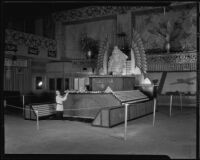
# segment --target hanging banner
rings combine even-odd
[[[54,51],[48,50],[48,57],[51,57],[56,58],[56,51]]]
[[[34,47],[28,47],[28,54],[38,55],[39,53],[39,49]]]
[[[5,43],[5,51],[12,51],[16,52],[17,50],[17,45],[13,44]]]

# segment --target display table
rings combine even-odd
[[[118,106],[122,104],[114,97],[112,93],[110,93],[89,91],[87,92],[77,92],[69,93],[67,100],[67,101],[64,102],[64,117],[72,117],[89,118],[94,119],[97,114],[101,109],[102,108],[116,106]]]
[[[135,81],[135,77],[133,76],[117,76],[108,75],[104,76],[89,76],[89,90],[94,91],[104,91],[108,86],[114,91],[119,91],[132,90],[134,89]]]
[[[134,119],[151,113],[153,112],[153,100],[148,98],[149,97],[138,90],[132,90],[130,91],[117,91],[112,93],[98,92],[93,91],[81,92],[75,92],[69,93],[67,101],[64,102],[64,117],[68,117],[87,118],[93,119],[92,125],[96,126],[107,127],[112,127],[119,124],[124,122],[124,108],[123,103],[130,103],[130,107],[128,114],[128,120]],[[140,103],[135,103],[137,101]]]

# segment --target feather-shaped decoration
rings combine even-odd
[[[142,73],[146,74],[147,68],[147,63],[145,51],[143,43],[141,37],[140,39],[140,35],[133,29],[132,48],[135,55],[135,62],[136,66],[140,68],[142,72]]]
[[[137,75],[141,75],[141,70],[136,66],[135,61],[135,55],[133,51],[133,49],[131,49],[131,74]]]
[[[109,36],[107,36],[104,40],[100,42],[99,55],[98,53],[97,67],[99,74],[107,74],[107,69],[108,57],[109,41]]]

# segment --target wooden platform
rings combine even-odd
[[[129,103],[128,118],[128,120],[134,119],[149,114],[153,112],[153,100],[149,99],[149,97],[138,90],[132,90],[130,91],[117,91],[113,93],[96,92],[76,93],[70,93],[68,97],[67,101],[64,102],[64,117],[82,118],[86,118],[93,119],[92,125],[95,126],[108,127],[112,127],[119,124],[124,122],[124,108],[123,103]]]
[[[124,106],[120,106],[116,107],[110,107],[102,109],[97,115],[92,123],[93,126],[106,127],[112,127],[118,125],[122,123],[124,123],[124,113],[125,109]],[[132,120],[149,114],[153,113],[153,100],[149,100],[151,101],[147,101],[133,104],[129,105],[128,110],[128,120]]]

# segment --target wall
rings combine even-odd
[[[46,73],[47,71],[48,75],[51,75],[58,74],[62,76],[64,72],[64,74],[70,74],[74,76],[79,75],[77,74],[82,74],[82,73],[90,71],[95,68],[95,62],[93,61],[87,60],[89,61],[80,61],[76,60],[78,61],[66,62],[56,62],[48,63],[46,66]],[[86,69],[88,70],[83,70]]]
[[[32,83],[32,92],[36,93],[40,93],[43,92],[48,91],[47,86],[46,70],[46,68],[47,62],[43,60],[44,61],[34,59],[32,60],[31,61],[31,67]],[[43,85],[41,89],[36,89],[36,77],[41,77],[42,79]]]
[[[56,54],[56,41],[54,40],[35,35],[17,31],[13,30],[6,29],[5,32],[5,57],[6,57],[10,60],[11,64],[9,66],[5,66],[4,73],[4,78],[5,76],[4,83],[4,90],[15,91],[20,91],[21,93],[38,92],[42,92],[46,90],[46,86],[45,86],[40,90],[36,90],[34,84],[35,86],[35,80],[36,76],[42,76],[45,83],[43,84],[46,84],[45,80],[46,78],[46,63],[51,60],[55,60],[59,58]],[[13,63],[18,61],[21,59],[27,61],[27,66],[25,67],[21,67],[13,65]],[[49,52],[49,51],[55,53],[55,57],[50,57]]]
[[[18,67],[11,65],[5,63],[4,70],[4,90],[7,91],[18,91],[23,94],[29,93],[32,90],[31,85],[32,87],[31,72],[31,61],[23,58],[21,58],[16,61],[21,61],[19,60],[25,61],[25,65],[17,66]],[[10,58],[5,58],[8,60],[6,61],[12,62]]]
[[[97,62],[89,60],[84,61],[78,60],[73,60],[75,61],[67,62],[56,62],[48,63],[46,66],[47,84],[47,88],[49,88],[49,79],[52,78],[56,80],[57,78],[61,78],[62,80],[62,89],[61,89],[62,91],[65,85],[65,87],[67,86],[63,80],[67,78],[69,81],[69,89],[75,89],[75,81],[78,80],[78,81],[89,75],[93,74],[95,72],[94,69],[96,68],[95,63]],[[87,81],[87,78],[86,79]]]
[[[73,10],[54,13],[53,16],[55,20],[56,28],[55,35],[58,42],[57,46],[59,54],[68,59],[76,59],[78,58],[85,59],[84,53],[79,49],[80,47],[77,41],[80,37],[79,32],[86,32],[90,36],[95,39],[100,41],[100,40],[104,39],[107,34],[110,36],[110,40],[112,44],[112,47],[117,44],[120,45],[121,43],[120,39],[117,39],[116,34],[119,32],[124,32],[128,35],[128,39],[130,39],[131,31],[131,17],[130,10],[136,9],[136,7],[124,6],[93,6],[89,7],[85,7],[80,9],[75,9]],[[68,42],[66,41],[70,41],[70,43],[74,43],[74,45],[68,45],[71,46],[76,46],[76,48],[64,48]],[[68,34],[72,34],[75,40],[68,40]],[[79,29],[75,31],[75,27]],[[82,27],[82,31],[78,30]],[[75,52],[73,54],[69,52]],[[74,30],[70,30],[73,28]],[[110,21],[113,20],[113,22]],[[74,31],[74,36],[73,34]]]
[[[84,33],[85,34],[89,37],[95,40],[99,43],[104,40],[107,36],[110,36],[110,41],[113,45],[114,41],[113,35],[115,35],[116,31],[115,27],[116,25],[116,18],[114,17],[110,17],[112,18],[100,20],[96,20],[80,23],[74,24],[70,24],[64,25],[64,30],[65,28],[64,34],[65,38],[64,39],[64,53],[63,57],[65,57],[68,59],[86,59],[86,53],[88,52],[83,51],[81,48],[80,42],[83,37]]]
[[[151,33],[156,31],[154,30],[158,29],[159,23],[165,20],[169,20],[172,24],[173,30],[172,34],[176,34],[181,35],[174,39],[171,48],[174,49],[194,50],[196,45],[195,32],[196,34],[196,25],[195,18],[196,14],[195,7],[195,3],[186,2],[182,4],[177,3],[170,8],[166,9],[165,17],[163,14],[163,7],[146,7],[124,6],[93,6],[70,10],[68,11],[57,12],[53,14],[54,19],[57,27],[56,31],[56,35],[60,34],[61,37],[57,36],[56,39],[60,40],[60,42],[65,41],[65,37],[62,36],[64,35],[59,33],[62,31],[58,28],[64,28],[60,26],[65,24],[78,23],[84,23],[88,22],[95,21],[95,19],[105,19],[110,16],[117,16],[116,28],[116,32],[112,35],[115,39],[114,41],[117,45],[121,45],[122,41],[116,34],[123,32],[128,36],[126,38],[130,47],[133,26],[141,35],[146,51],[150,49],[158,50],[160,52],[164,50],[164,39],[159,35]],[[58,46],[59,50],[63,53],[63,48],[64,46],[59,43],[60,46]],[[153,30],[152,32],[148,30]],[[81,57],[83,57],[80,52]],[[64,33],[64,31],[61,32]]]
[[[5,54],[8,54],[8,56],[11,52],[17,56],[24,56],[30,58],[34,58],[50,60],[54,60],[58,59],[56,53],[56,41],[51,39],[50,39],[35,35],[17,31],[13,30],[6,29],[5,32],[5,37],[6,49]],[[52,52],[54,52],[55,54],[56,55],[52,57],[49,53]],[[13,50],[12,46],[14,46],[16,50]]]

